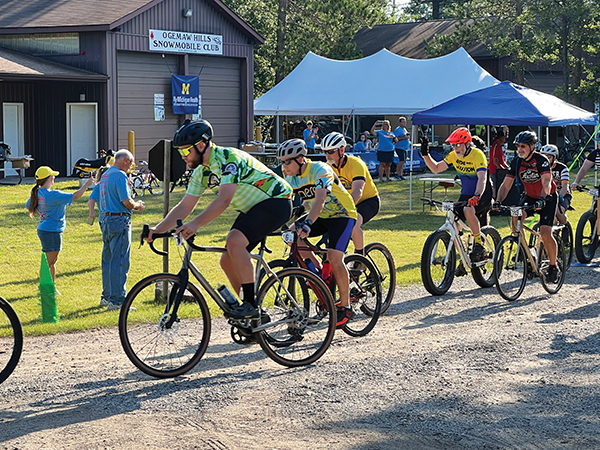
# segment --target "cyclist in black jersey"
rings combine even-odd
[[[534,149],[538,141],[536,133],[529,131],[523,131],[516,136],[514,142],[517,146],[518,156],[512,160],[510,170],[498,190],[497,201],[494,206],[497,210],[512,187],[516,176],[518,175],[525,189],[526,197],[522,200],[522,204],[534,205],[540,214],[540,234],[548,255],[550,265],[546,278],[550,283],[555,283],[558,277],[557,258],[557,245],[552,232],[552,227],[556,213],[557,204],[556,185],[552,177],[549,160]],[[513,227],[517,225],[515,220]]]
[[[571,187],[574,191],[579,185],[579,184],[591,167],[595,165],[596,170],[600,170],[600,149],[595,149],[597,150],[592,151],[584,161],[582,166],[578,173],[577,173],[575,181],[572,183]]]

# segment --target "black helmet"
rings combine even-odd
[[[532,131],[522,131],[516,135],[513,143],[516,144],[529,144],[533,145],[537,143],[538,139],[536,133]]]
[[[191,122],[187,120],[175,133],[172,144],[176,147],[179,147],[187,145],[193,145],[199,142],[207,142],[211,140],[213,136],[213,130],[211,124],[207,121],[202,119],[197,121]]]

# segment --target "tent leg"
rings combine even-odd
[[[414,153],[414,141],[418,136],[415,135],[416,126],[413,123],[411,130],[412,144],[409,139],[410,149],[410,161],[409,184],[409,211],[412,211],[412,195],[413,179]]]

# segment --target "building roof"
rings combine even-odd
[[[28,79],[35,79],[69,81],[77,80],[86,81],[97,81],[101,82],[107,80],[108,76],[85,70],[76,68],[19,52],[2,48],[0,46],[0,78],[9,80],[14,78],[19,80]]]
[[[385,48],[398,55],[414,59],[428,59],[423,41],[429,41],[436,35],[445,35],[452,34],[460,22],[460,19],[445,19],[421,22],[388,24],[361,28],[357,33],[354,38],[358,50],[362,50],[364,56],[368,56]],[[491,56],[483,44],[478,43],[464,49],[474,58]]]
[[[25,33],[93,31],[111,30],[166,0],[7,0],[1,0],[0,5],[0,34]],[[219,0],[190,0],[189,5],[192,9],[195,2],[203,1],[215,8],[227,19],[240,28],[248,35],[257,42],[264,43],[264,39],[253,29],[223,3]]]

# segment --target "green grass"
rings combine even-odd
[[[60,319],[58,323],[41,323],[38,291],[41,250],[36,230],[38,219],[30,219],[24,206],[32,185],[0,186],[0,233],[2,244],[0,248],[0,295],[11,302],[23,322],[25,334],[47,334],[102,327],[113,327],[117,324],[118,312],[106,312],[99,304],[101,289],[101,273],[100,266],[102,245],[101,234],[97,221],[93,226],[87,225],[87,194],[67,209],[67,228],[63,236],[63,249],[58,258],[56,286],[63,295],[57,297]],[[409,181],[377,184],[382,197],[381,213],[365,226],[365,242],[380,241],[390,248],[395,259],[398,285],[421,284],[420,259],[423,244],[430,233],[442,225],[445,216],[427,207],[423,213],[421,200],[423,182],[413,182],[412,211],[409,211]],[[162,218],[163,196],[147,196],[143,198],[147,206],[145,212],[133,214],[133,240],[128,288],[146,276],[162,271],[162,258],[151,252],[147,245],[139,248],[137,237],[144,223],[155,224]],[[224,215],[201,230],[195,241],[200,245],[222,245],[236,215],[235,211],[227,211]],[[197,254],[193,260],[211,283],[222,282],[225,278],[220,268],[218,254]],[[573,205],[577,210],[568,214],[574,228],[580,215],[590,207],[590,196],[575,192]],[[270,238],[268,245],[273,251],[270,258],[281,258],[286,248],[279,238]],[[492,217],[492,223],[504,237],[508,231],[509,217]],[[177,249],[171,244],[170,272],[178,272],[181,260]],[[78,186],[77,180],[57,183],[54,188],[73,192]],[[201,211],[215,196],[205,193],[195,211]],[[171,195],[171,206],[175,205],[185,193],[179,188]],[[449,198],[458,199],[459,188],[448,189]],[[594,181],[592,172],[581,184],[593,185]],[[213,302],[209,300],[213,316],[221,313]],[[443,191],[437,190],[433,197],[441,199]]]

